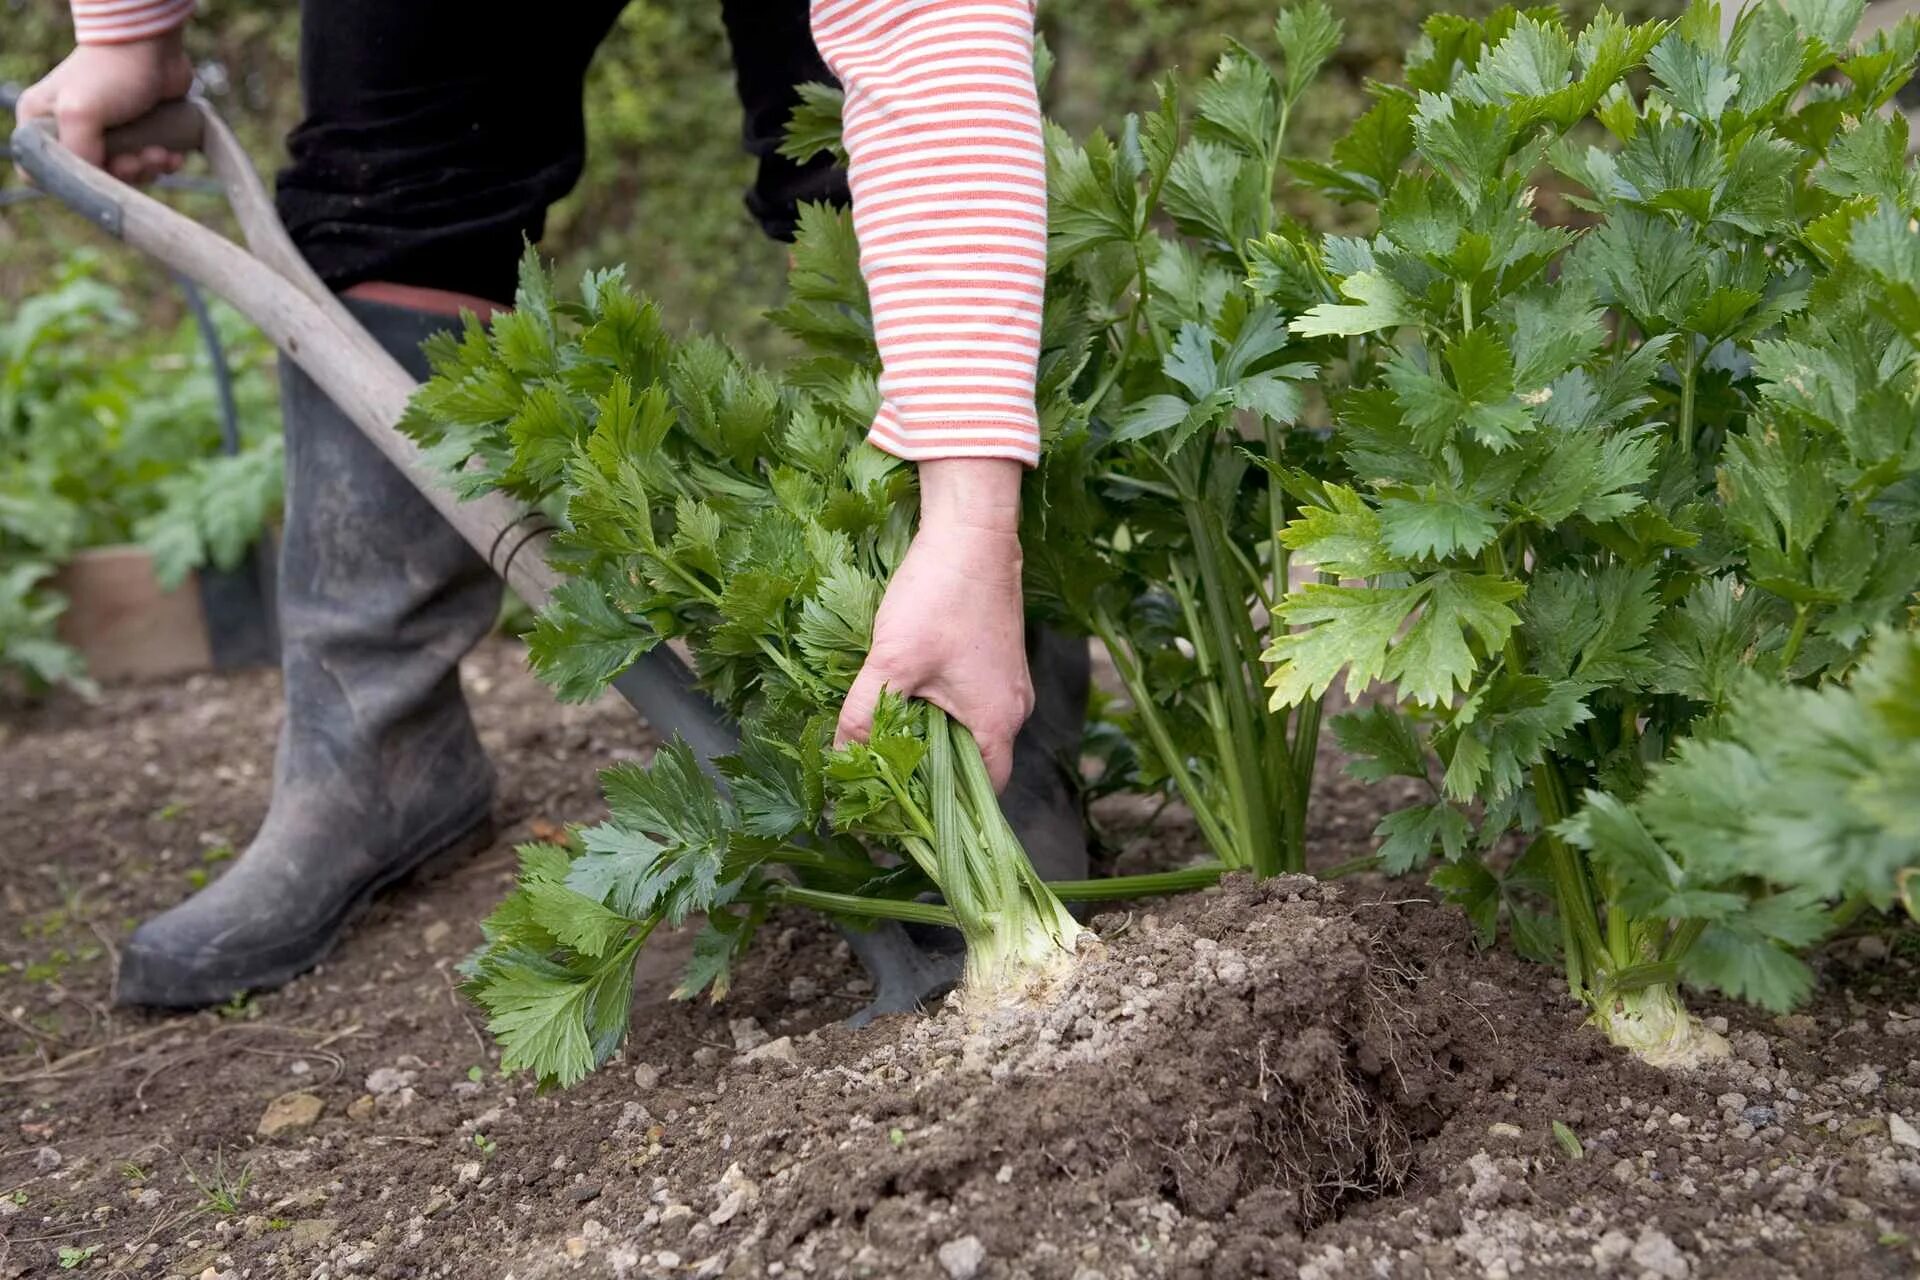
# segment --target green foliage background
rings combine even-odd
[[[590,148],[587,170],[578,190],[555,211],[544,248],[557,259],[563,278],[588,265],[627,264],[634,284],[659,301],[671,322],[719,332],[750,351],[772,355],[779,341],[760,316],[782,287],[784,250],[765,241],[740,204],[753,165],[738,147],[740,120],[717,0],[633,0],[599,53],[587,89]],[[1205,75],[1229,37],[1265,40],[1278,7],[1276,0],[1042,0],[1039,20],[1058,61],[1048,93],[1049,113],[1077,134],[1149,103],[1151,77],[1172,66],[1189,82]],[[204,0],[189,47],[207,72],[205,85],[265,167],[278,161],[281,138],[298,116],[296,83],[297,13],[285,0]],[[1389,0],[1343,12],[1348,42],[1293,127],[1298,150],[1316,156],[1362,108],[1365,79],[1391,76],[1425,16],[1442,9],[1477,17],[1497,7],[1493,0]],[[0,296],[18,298],[44,284],[59,248],[89,236],[71,219],[45,210],[9,211],[0,216]],[[28,82],[65,52],[71,40],[65,0],[0,0],[0,81]],[[1640,19],[1675,9],[1667,0],[1625,0],[1622,16]],[[206,197],[187,197],[187,207],[207,214]],[[172,305],[156,281],[156,306]]]

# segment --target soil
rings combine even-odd
[[[0,1273],[219,1277],[836,1276],[1117,1280],[1127,1277],[1915,1276],[1920,1259],[1920,952],[1910,934],[1869,933],[1827,947],[1817,1003],[1788,1019],[1696,1000],[1736,1054],[1697,1073],[1654,1072],[1588,1032],[1553,973],[1503,954],[1477,955],[1462,922],[1415,881],[1278,879],[1102,915],[1075,976],[1036,1007],[1000,1012],[952,1007],[851,1032],[839,1024],[869,993],[843,942],[806,915],[778,919],[722,1004],[670,1002],[685,940],[648,948],[628,1047],[581,1087],[549,1096],[492,1069],[497,1058],[451,972],[513,873],[512,844],[597,815],[594,767],[648,747],[623,706],[556,707],[502,642],[477,653],[466,675],[485,738],[502,768],[502,842],[454,875],[393,894],[315,974],[215,1012],[164,1017],[111,1008],[112,952],[134,923],[214,875],[264,811],[278,704],[271,673],[111,689],[93,704],[61,699],[0,715]],[[1382,801],[1328,764],[1322,776],[1313,843],[1327,866],[1365,853]],[[1097,815],[1121,866],[1163,865],[1195,847],[1178,816],[1114,802]]]

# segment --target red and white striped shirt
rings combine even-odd
[[[905,459],[1005,458],[1031,465],[1039,458],[1039,432],[1034,400],[1046,263],[1046,175],[1040,111],[1033,73],[1033,0],[810,0],[815,44],[846,90],[845,133],[855,218],[882,362],[882,403],[869,437],[876,446]],[[121,43],[168,31],[187,20],[195,0],[71,0],[80,43]]]

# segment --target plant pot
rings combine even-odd
[[[233,571],[202,570],[170,591],[159,586],[148,550],[133,544],[81,550],[54,577],[51,584],[69,603],[59,622],[59,638],[82,653],[89,675],[99,680],[165,677],[203,671],[278,664],[278,650],[271,574],[262,567],[272,562],[258,547]]]

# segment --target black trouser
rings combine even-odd
[[[498,0],[302,0],[301,66],[306,118],[289,138],[290,164],[279,176],[277,206],[294,240],[324,281],[336,290],[374,280],[450,290],[502,301],[511,299],[522,241],[540,239],[548,206],[570,190],[582,172],[585,150],[582,86],[589,62],[626,0],[557,0],[538,9]],[[760,166],[746,205],[770,236],[791,239],[798,201],[847,199],[844,178],[823,155],[803,167],[774,154],[802,81],[832,81],[810,38],[807,0],[722,0],[745,117],[744,142]]]

